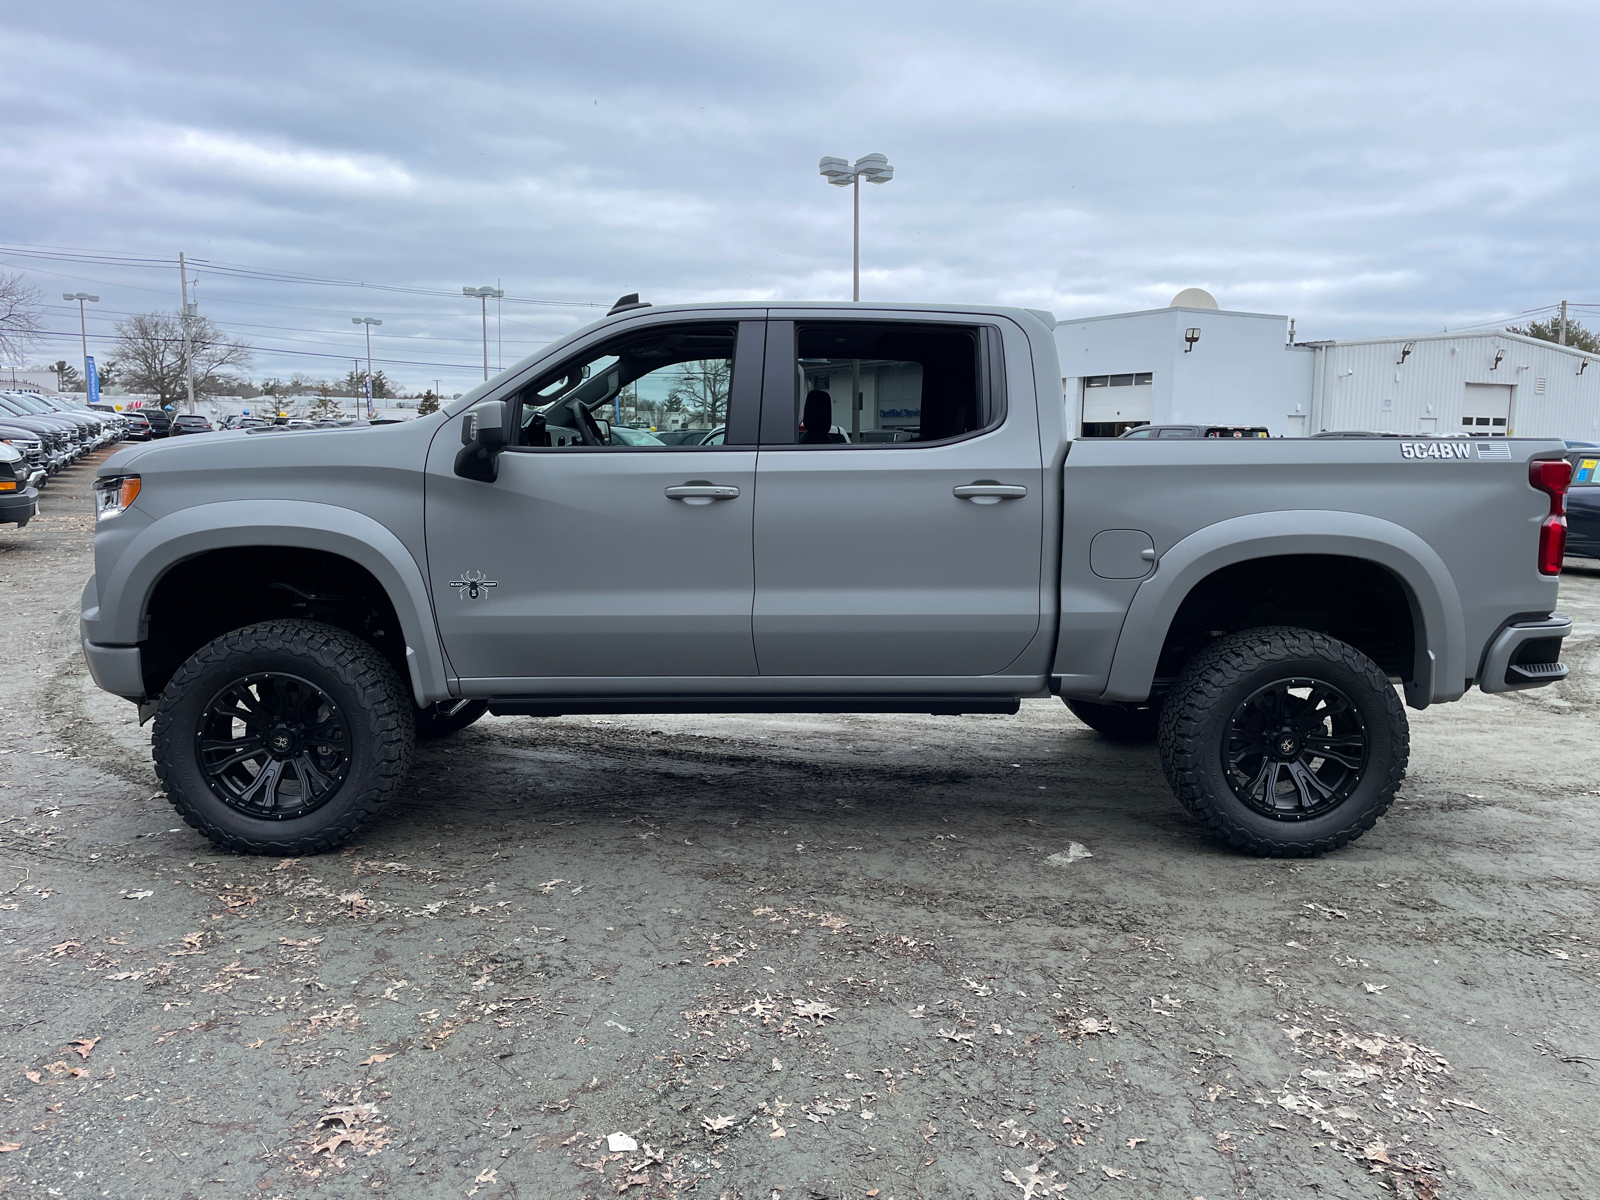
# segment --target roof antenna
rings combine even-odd
[[[647,302],[641,302],[638,292],[621,296],[615,303],[606,315],[610,316],[623,311],[652,306]]]

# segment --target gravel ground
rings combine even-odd
[[[314,859],[262,861],[215,852],[160,797],[132,707],[92,689],[76,647],[76,598],[92,563],[88,464],[52,481],[35,524],[0,528],[0,934],[0,1195],[89,1197],[438,1196],[955,1197],[1591,1197],[1600,1194],[1600,1072],[1595,635],[1600,623],[1600,573],[1568,571],[1561,603],[1577,622],[1566,685],[1412,713],[1412,772],[1394,812],[1356,845],[1316,861],[1256,861],[1209,842],[1169,797],[1153,751],[1108,745],[1053,701],[1028,701],[1017,718],[862,717],[489,719],[421,752],[404,795],[355,847]]]

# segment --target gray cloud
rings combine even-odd
[[[498,280],[516,297],[606,302],[633,289],[652,299],[840,297],[849,294],[849,197],[815,175],[819,155],[885,151],[898,168],[894,182],[863,194],[863,296],[870,298],[999,301],[1083,314],[1162,305],[1183,285],[1209,286],[1228,307],[1292,313],[1307,337],[1460,326],[1568,298],[1593,301],[1597,89],[1587,49],[1600,27],[1593,5],[1157,3],[980,6],[929,3],[555,6],[292,3],[246,9],[189,4],[0,8],[10,67],[0,79],[8,241],[198,258],[296,273],[448,290]],[[412,386],[440,376],[456,391],[476,378],[478,311],[467,300],[226,278],[199,266],[204,311],[265,349],[353,356],[352,313],[384,317],[374,356],[459,367],[394,366],[390,373]],[[103,314],[175,303],[176,270],[113,270],[0,256],[52,293],[88,286],[101,292]],[[591,317],[594,310],[516,304],[504,307],[507,362]],[[257,370],[340,372],[340,361],[261,354]]]

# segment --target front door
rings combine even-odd
[[[498,457],[498,480],[487,484],[455,476],[456,423],[443,427],[429,452],[426,504],[428,572],[444,648],[464,694],[651,689],[653,679],[755,675],[751,625],[753,585],[752,532],[762,322],[722,322],[644,322],[595,343],[530,381],[511,401],[512,444]],[[698,445],[669,444],[670,430],[695,429]]]
[[[991,325],[819,317],[770,323],[755,514],[755,648],[762,676],[974,677],[1004,672],[1038,633],[1040,620],[1044,474],[1027,355],[1011,373],[1015,403],[1007,406],[1001,330]]]

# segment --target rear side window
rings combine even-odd
[[[998,359],[998,336],[993,354],[988,351],[989,331],[979,327],[861,322],[797,323],[793,337],[792,396],[770,386],[763,400],[763,444],[899,447],[963,437],[997,424],[1000,417],[999,387],[986,368]],[[773,337],[768,354],[785,354],[785,348]]]

